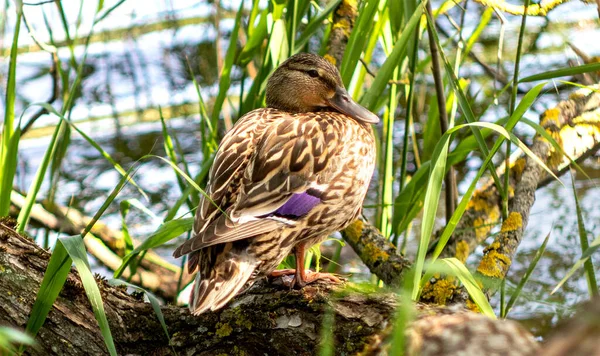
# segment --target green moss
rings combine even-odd
[[[239,348],[238,346],[234,346],[233,351],[233,355],[240,356],[246,356],[247,354],[244,350]]]
[[[217,324],[216,335],[222,338],[231,335],[231,334],[233,330],[231,326],[227,323],[219,323]]]
[[[236,320],[235,323],[237,326],[246,328],[247,330],[251,330],[253,325],[252,322],[241,313],[241,309],[240,307],[236,307],[234,311],[235,316]]]

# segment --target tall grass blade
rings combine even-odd
[[[107,348],[111,356],[116,356],[117,354],[113,339],[104,308],[102,298],[100,292],[90,268],[84,243],[80,234],[75,236],[65,237],[59,239],[60,244],[62,244],[74,263],[79,275],[97,320]]]
[[[147,194],[143,190],[121,165],[116,162],[109,153],[104,150],[99,144],[83,131],[76,126],[73,122],[47,103],[43,102],[39,102],[28,105],[28,107],[34,106],[38,106],[42,107],[50,113],[56,115],[61,121],[58,125],[59,127],[64,126],[63,123],[65,122],[84,138],[91,146],[97,150],[99,154],[107,160],[120,175],[126,178],[132,185],[136,187],[142,196],[149,201]],[[60,132],[59,134],[59,140],[60,138]]]
[[[480,170],[470,185],[467,191],[462,197],[451,218],[448,222],[438,242],[432,257],[434,261],[440,255],[454,231],[468,204],[474,192],[477,183],[485,171],[488,163],[490,163],[494,156],[500,148],[505,138],[501,136],[496,142],[485,159]],[[522,118],[527,111],[533,104],[539,95],[545,84],[545,82],[537,85],[528,92],[519,103],[517,107],[506,123],[505,127],[506,131],[511,131]]]
[[[26,332],[34,338],[42,326],[54,302],[58,296],[65,282],[71,267],[72,261],[63,245],[60,243],[57,243],[51,256],[33,306],[26,327]]]
[[[415,271],[412,295],[413,300],[417,300],[419,293],[420,282],[427,252],[430,240],[434,227],[437,210],[441,193],[442,183],[444,179],[446,171],[446,164],[449,145],[451,134],[444,134],[436,147],[432,156],[432,160],[433,164],[430,168],[429,176],[424,200],[423,215],[421,226],[421,233],[415,265]]]
[[[334,311],[332,308],[328,307],[325,312],[322,323],[321,330],[321,341],[319,351],[319,356],[331,356],[335,354],[334,335],[334,321],[335,323]]]
[[[370,110],[374,112],[378,99],[379,99],[393,74],[394,70],[406,52],[408,44],[413,40],[412,34],[418,24],[423,13],[423,10],[427,0],[424,0],[417,8],[406,25],[400,37],[396,42],[392,51],[378,72],[371,86],[361,100],[361,103]]]
[[[412,285],[413,281],[414,268],[409,270],[404,279],[402,287],[398,294],[398,307],[396,308],[390,352],[390,356],[404,356],[406,349],[406,331],[410,323],[414,320],[416,313],[414,305],[411,298]]]
[[[509,312],[519,297],[525,285],[530,278],[532,273],[537,265],[537,264],[544,253],[552,231],[552,227],[549,232],[546,236],[542,244],[536,253],[528,268],[523,276],[520,280],[515,290],[512,294],[508,302],[502,312],[500,316],[505,319]]]
[[[16,1],[17,15],[10,56],[6,92],[4,122],[0,146],[0,217],[9,215],[10,203],[10,196],[12,189],[13,181],[17,166],[17,159],[20,129],[14,130],[16,90],[16,69],[17,63],[18,41],[22,16],[22,5],[20,1]]]
[[[238,62],[241,66],[245,66],[249,63],[260,48],[262,44],[267,36],[268,31],[267,24],[267,19],[269,12],[268,6],[262,11],[260,16],[259,23],[253,28],[252,15],[250,18],[248,34],[248,40],[246,44],[239,55]],[[257,3],[254,3],[253,11],[258,9]]]
[[[186,201],[188,196],[195,190],[198,191],[191,185],[189,185],[182,194],[180,198],[175,202],[168,211],[164,220],[165,221],[171,220],[175,217],[181,206]],[[200,171],[194,179],[196,185],[200,182],[204,181],[208,174],[212,165],[214,158],[214,153],[202,163]]]
[[[227,96],[227,93],[231,83],[231,73],[234,62],[236,50],[237,50],[237,40],[241,22],[241,17],[243,13],[243,8],[244,2],[241,0],[239,9],[235,19],[234,27],[231,34],[229,46],[226,53],[222,71],[220,75],[219,90],[214,103],[211,119],[211,126],[216,129],[223,104]]]
[[[125,244],[125,253],[131,252],[134,248],[133,241],[129,233],[128,227],[126,223],[126,217],[129,211],[131,205],[129,201],[125,200],[120,202],[119,207],[120,212],[121,216],[121,224],[122,228],[121,229],[123,237],[123,240]]]
[[[514,135],[501,126],[485,122],[474,122],[456,126],[448,130],[441,138],[432,156],[432,164],[427,189],[425,195],[421,233],[415,265],[415,279],[412,296],[415,301],[418,297],[423,280],[421,276],[430,239],[434,224],[443,177],[445,173],[447,150],[448,143],[452,134],[461,129],[468,126],[473,126],[486,127],[495,131],[514,143],[526,153],[529,157],[542,166],[549,174],[558,179],[550,169]],[[467,204],[474,190],[476,183],[483,173],[485,165],[482,166],[476,178],[472,183],[467,192],[463,197],[445,230],[453,231],[460,217],[463,214]],[[433,254],[433,261],[437,258],[451,235],[449,231],[447,234],[443,234]],[[487,156],[486,161],[491,161],[491,156]]]
[[[580,240],[582,255],[589,247],[589,243],[587,233],[584,222],[582,211],[579,200],[575,185],[575,179],[574,174],[571,174],[572,189],[576,207],[578,229]],[[585,271],[588,288],[589,293],[591,298],[599,296],[598,286],[593,263],[592,259],[588,258],[584,263],[584,271]]]
[[[520,83],[542,80],[547,80],[567,76],[572,76],[591,72],[600,71],[600,63],[592,63],[579,66],[569,68],[565,68],[546,72],[528,76],[519,80]]]
[[[440,49],[439,52],[441,58],[444,63],[445,69],[457,98],[465,119],[467,122],[472,123],[477,121],[466,96],[460,86],[460,82],[456,76],[456,75],[442,48],[435,26],[433,26],[434,31],[431,31],[437,46]],[[485,157],[489,155],[489,150],[483,137],[477,126],[472,126],[471,129],[482,153]],[[502,185],[493,166],[490,161],[488,168],[498,190],[502,194],[503,192]],[[436,23],[426,11],[426,15],[429,22],[433,24]]]
[[[125,269],[131,261],[134,258],[143,252],[150,249],[161,245],[189,231],[193,228],[193,218],[185,218],[183,219],[178,219],[165,222],[150,236],[146,239],[137,247],[127,255],[123,259],[121,266],[114,272],[114,278],[120,278]]]
[[[348,40],[341,64],[340,71],[342,81],[346,87],[348,87],[353,76],[365,44],[369,37],[368,34],[371,32],[374,19],[378,9],[379,1],[367,1],[360,11],[353,30]]]
[[[13,345],[24,345],[31,346],[35,345],[35,341],[32,337],[25,333],[19,330],[6,326],[0,326],[0,354],[5,355],[16,355],[18,352],[17,348]]]
[[[17,222],[18,223],[17,232],[22,234],[25,230],[30,218],[30,214],[42,184],[49,164],[56,150],[57,146],[56,144],[58,135],[60,130],[60,124],[62,121],[61,119],[54,132],[48,147],[37,171],[34,179],[31,184],[30,188],[27,195],[25,203],[18,215]]]
[[[57,243],[51,256],[35,301],[25,330],[34,337],[42,326],[52,306],[64,284],[71,267],[72,261],[62,243]],[[80,238],[83,239],[90,231],[127,182],[131,169],[122,177],[109,196],[84,229]]]
[[[452,274],[458,278],[468,291],[469,295],[477,305],[483,314],[493,319],[497,319],[487,298],[471,273],[460,260],[453,258],[440,259],[452,270]]]
[[[328,2],[326,7],[316,16],[311,19],[304,29],[298,40],[296,40],[294,49],[294,53],[297,53],[301,51],[303,47],[307,44],[309,40],[316,32],[322,25],[323,21],[329,16],[334,9],[336,9],[341,0],[333,0]]]
[[[600,249],[600,236],[592,241],[587,249],[583,253],[581,257],[572,267],[563,278],[552,291],[551,294],[554,294],[574,273],[576,271],[592,256],[596,251]]]
[[[169,133],[168,128],[162,113],[162,109],[159,105],[159,115],[161,123],[163,139],[163,145],[166,153],[173,166],[177,166],[178,162],[177,154],[174,146],[172,137]],[[185,189],[185,183],[182,177],[176,174],[177,182],[182,193]],[[194,208],[191,200],[187,200],[190,209]],[[184,165],[186,175],[190,175],[187,165]]]

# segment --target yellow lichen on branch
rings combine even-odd
[[[523,223],[521,214],[517,212],[511,212],[506,220],[503,222],[500,234],[496,240],[484,250],[484,254],[477,269],[478,272],[487,277],[500,279],[504,278],[511,264],[511,258],[508,254],[513,251],[506,251],[514,245],[508,242],[509,238],[506,234],[515,232],[523,227]]]
[[[505,232],[514,231],[520,228],[522,228],[522,215],[517,212],[511,212],[508,217],[503,223],[502,225],[501,232]]]
[[[511,264],[511,259],[505,254],[499,252],[500,244],[496,242],[488,247],[484,250],[484,255],[477,269],[478,272],[487,277],[502,279],[506,274]]]
[[[432,283],[428,281],[423,287],[421,295],[422,299],[425,300],[430,301],[438,305],[447,305],[454,293],[457,288],[454,278],[448,276],[442,279],[441,279],[439,274],[434,276],[436,282]]]
[[[359,256],[369,269],[388,285],[399,285],[404,271],[410,267],[410,262],[397,252],[397,248],[387,239],[372,225],[369,222],[359,219],[352,223],[345,229],[341,233],[345,240]]]
[[[357,219],[348,226],[345,230],[347,240],[349,240],[352,242],[357,243],[359,240],[361,236],[364,224],[363,223],[360,219]]]
[[[457,242],[455,257],[462,262],[465,263],[470,253],[470,251],[469,244],[465,241],[461,241],[463,240]]]

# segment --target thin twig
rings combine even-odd
[[[373,72],[371,70],[368,65],[364,60],[363,58],[359,58],[359,60],[362,64],[365,69],[365,70],[367,73],[368,74],[374,78],[376,77],[376,74]]]
[[[493,79],[497,79],[501,83],[506,86],[509,82],[505,75],[501,72],[494,69],[489,65],[482,60],[476,53],[471,50],[468,54],[471,59],[481,66],[484,71]],[[443,35],[447,38],[452,40],[455,45],[459,44],[448,32],[448,31],[441,26],[437,26],[437,30]]]
[[[439,59],[438,49],[434,39],[433,32],[435,31],[434,24],[428,22],[429,45],[431,50],[432,68],[436,92],[440,122],[441,134],[443,135],[448,129],[448,120],[446,108],[446,103],[440,64]],[[446,222],[450,221],[451,218],[456,206],[454,198],[456,195],[454,191],[456,183],[455,180],[453,167],[451,165],[445,177],[445,184]],[[433,17],[432,10],[430,2],[427,2],[426,8],[432,19]]]
[[[23,5],[32,6],[37,6],[41,5],[48,4],[56,2],[56,0],[47,0],[36,3],[30,3],[24,2]]]

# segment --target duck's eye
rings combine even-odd
[[[308,70],[307,72],[309,76],[314,78],[319,77],[319,74],[317,70]]]

